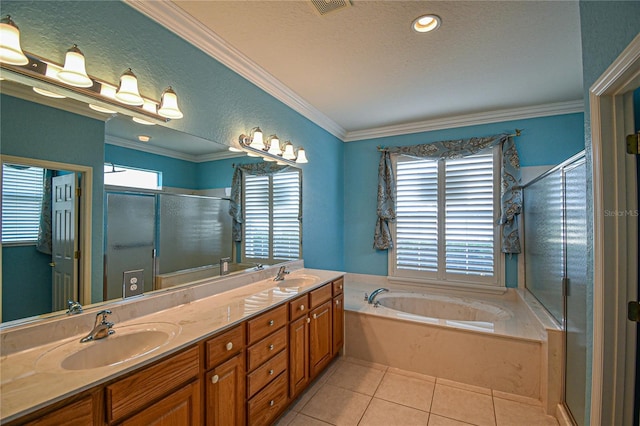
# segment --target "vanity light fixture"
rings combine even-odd
[[[183,118],[183,114],[180,110],[178,106],[177,99],[177,95],[170,85],[169,87],[164,90],[161,97],[161,101],[159,109],[157,111],[158,114],[164,117],[174,119],[178,119]]]
[[[84,56],[76,44],[74,44],[71,48],[67,50],[65,57],[64,68],[58,73],[57,77],[63,82],[72,86],[85,88],[93,86],[93,82],[86,73],[85,58]]]
[[[440,27],[442,21],[440,17],[436,15],[431,14],[427,14],[419,17],[414,20],[412,24],[412,29],[419,33],[425,33],[434,31]]]
[[[263,133],[259,127],[256,127],[251,130],[250,135],[240,134],[238,141],[240,149],[246,152],[248,156],[255,157],[262,157],[266,161],[275,161],[281,164],[285,164],[292,165],[306,163],[308,162],[305,151],[301,146],[296,152],[292,143],[288,141],[284,143],[284,152],[279,139],[275,134],[270,136],[265,142],[263,139]],[[229,150],[233,151],[237,149],[236,147],[230,147]]]
[[[117,112],[113,110],[96,105],[92,104],[89,104],[89,107],[93,110],[103,113],[110,114],[116,114]]]
[[[157,103],[147,99],[143,99],[143,107],[142,105],[143,110],[147,111],[154,114],[159,113]],[[154,125],[156,124],[152,122],[138,117],[133,117],[133,121],[140,124],[147,125]]]
[[[12,65],[16,65],[20,66],[29,64],[29,60],[23,52],[20,45],[20,34],[19,29],[15,23],[11,18],[9,14],[0,20],[0,62]]]
[[[124,71],[120,78],[120,84],[114,97],[119,101],[125,104],[135,106],[143,106],[144,101],[139,92],[137,78],[130,67]]]
[[[33,91],[41,95],[52,98],[61,99],[67,98],[66,97],[66,96],[44,89],[37,87],[33,87]]]

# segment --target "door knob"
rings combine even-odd
[[[49,265],[51,267],[55,267],[56,265],[56,263],[54,262],[50,262]]]

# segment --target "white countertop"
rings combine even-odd
[[[224,330],[283,302],[343,276],[343,272],[310,269],[300,269],[291,273],[285,280],[302,276],[317,277],[314,283],[292,288],[281,288],[270,278],[253,283],[249,277],[248,282],[234,289],[122,322],[115,321],[114,330],[139,324],[170,323],[177,334],[161,347],[150,353],[116,365],[73,371],[63,369],[58,362],[52,362],[50,353],[60,354],[60,361],[77,346],[73,342],[78,342],[86,333],[79,334],[50,343],[8,354],[0,358],[0,421],[4,423],[115,378],[125,373],[135,370]],[[92,341],[81,345],[97,345],[102,341]],[[135,311],[135,301],[126,307]],[[210,285],[215,286],[219,282],[213,281]],[[71,348],[65,351],[60,345]]]

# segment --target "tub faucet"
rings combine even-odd
[[[66,313],[70,315],[78,314],[83,312],[83,308],[81,304],[78,302],[72,300],[68,300],[68,309]]]
[[[369,304],[374,304],[375,297],[379,294],[383,292],[387,292],[390,291],[386,288],[379,288],[374,291],[368,296],[367,300]]]
[[[281,266],[278,271],[276,276],[274,279],[274,281],[281,281],[285,279],[285,275],[291,273],[288,271],[286,271],[286,266]]]
[[[102,310],[97,313],[94,327],[90,333],[86,336],[80,340],[80,343],[88,342],[89,341],[103,339],[116,332],[112,328],[115,323],[107,321],[107,315],[113,313],[109,310]]]

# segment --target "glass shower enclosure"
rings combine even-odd
[[[587,405],[587,311],[587,255],[586,232],[587,228],[586,203],[586,166],[583,152],[571,158],[530,182],[523,187],[525,266],[525,284],[528,289],[563,327],[565,340],[564,349],[564,402],[577,425],[584,425]]]

